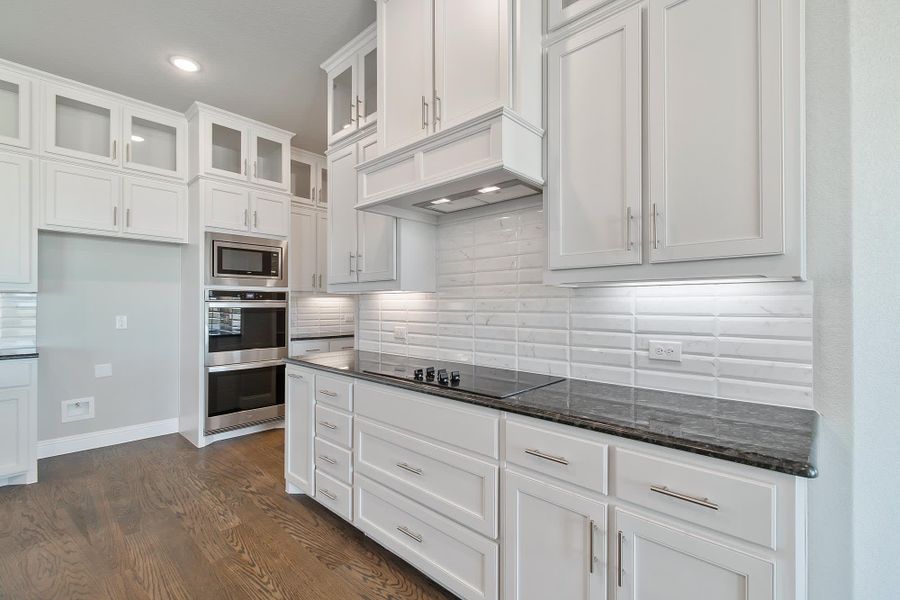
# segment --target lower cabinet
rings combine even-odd
[[[507,469],[504,474],[504,574],[505,596],[506,600],[545,600],[551,598],[571,600],[601,600],[606,598],[607,574],[606,549],[607,545],[606,504],[561,487],[543,482]]]
[[[2,153],[0,157],[0,213],[3,217],[0,221],[0,290],[9,291],[37,291],[36,269],[36,236],[34,231],[32,215],[32,197],[35,192],[33,182],[34,159],[22,155]]]
[[[286,371],[286,413],[285,417],[286,431],[290,433],[285,438],[285,476],[288,493],[300,493],[311,495],[313,490],[313,465],[312,461],[314,438],[314,373],[290,367]]]
[[[616,600],[695,600],[702,598],[721,600],[775,600],[775,565],[771,561],[751,555],[699,536],[622,510],[615,510],[615,524],[617,529]]]
[[[36,397],[37,363],[35,359],[18,359],[3,361],[0,365],[0,486],[8,484],[31,483],[37,481],[36,438]]]

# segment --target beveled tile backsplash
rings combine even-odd
[[[352,296],[321,295],[297,293],[291,293],[290,332],[292,336],[303,335],[325,335],[342,334],[353,335],[355,330],[356,298]]]
[[[807,408],[812,408],[812,284],[798,282],[616,287],[579,289],[550,287],[542,284],[545,245],[543,213],[538,206],[438,226],[438,293],[428,294],[367,294],[359,298],[359,349],[438,358],[614,383]],[[683,359],[681,363],[650,360],[648,346],[651,340],[682,342]],[[394,335],[395,326],[407,327],[407,341],[398,341]]]
[[[37,297],[35,293],[5,293],[0,293],[0,350],[31,349],[36,348],[36,331]]]

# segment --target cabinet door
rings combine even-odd
[[[461,123],[506,103],[509,84],[508,45],[509,0],[435,0],[434,31],[434,84],[435,92],[432,122],[434,130],[445,129]]]
[[[126,107],[124,111],[124,142],[125,146],[124,167],[165,176],[184,178],[186,169],[186,125],[184,121],[175,117],[135,108]]]
[[[316,201],[316,205],[321,208],[327,208],[328,202],[328,170],[326,161],[323,159],[318,164],[318,187],[314,195]]]
[[[394,217],[358,211],[358,244],[356,265],[359,282],[384,281],[396,280],[396,249],[397,245],[396,218]]]
[[[119,138],[121,127],[121,108],[117,103],[106,97],[66,87],[46,84],[45,91],[45,141],[44,148],[46,152],[117,166],[120,164],[122,150]]]
[[[357,68],[357,86],[356,107],[358,124],[360,128],[377,122],[378,101],[377,90],[377,48],[376,41],[374,40],[359,52]]]
[[[251,195],[251,232],[277,236],[287,236],[289,232],[289,225],[290,199],[285,195],[253,191]]]
[[[354,337],[349,337],[330,341],[329,344],[329,351],[333,352],[337,351],[352,350],[355,348],[354,341]]]
[[[209,228],[217,228],[238,231],[248,231],[250,224],[249,206],[250,202],[248,190],[244,187],[212,182],[204,182],[205,226]]]
[[[233,179],[248,180],[248,145],[249,131],[243,122],[223,116],[215,115],[202,115],[201,120],[201,127],[202,135],[201,142],[204,146],[202,153],[205,157],[203,169],[205,173]]]
[[[251,181],[258,184],[281,189],[285,191],[289,190],[290,155],[289,140],[284,140],[284,135],[258,128],[252,130],[251,141]]]
[[[432,3],[419,0],[381,0],[378,5],[378,38],[380,45],[378,57],[378,73],[380,117],[379,134],[382,148],[385,152],[405,146],[428,135],[430,130],[431,114],[431,101],[433,94]]]
[[[123,192],[125,212],[123,232],[131,235],[183,242],[187,241],[187,224],[188,216],[187,191],[184,185],[125,176]]]
[[[121,177],[108,171],[46,161],[43,163],[44,185],[44,223],[52,227],[63,227],[104,232],[119,232],[121,227],[119,210],[121,191]]]
[[[288,371],[287,376],[286,428],[285,447],[285,477],[288,483],[299,489],[299,493],[310,495],[312,491],[313,471],[313,440],[314,404],[312,392],[313,382],[310,375]]]
[[[328,250],[328,221],[327,214],[320,212],[316,212],[316,257],[317,289],[324,292],[327,280],[328,266],[327,254]]]
[[[0,68],[0,144],[4,144],[24,148],[31,148],[31,104],[32,84],[31,80],[7,69]]]
[[[356,74],[357,60],[353,55],[335,68],[328,74],[328,94],[329,98],[328,119],[329,146],[350,134],[358,130],[357,109],[357,78]]]
[[[356,282],[357,224],[357,212],[355,208],[357,193],[357,176],[355,167],[357,163],[358,151],[356,143],[329,155],[328,166],[331,177],[331,201],[328,208],[329,221],[328,242],[328,282],[332,284]]]
[[[617,509],[615,513],[618,561],[615,566],[616,600],[694,600],[701,598],[720,600],[774,600],[774,564],[765,560],[694,535]]]
[[[317,168],[320,158],[313,154],[293,148],[290,163],[290,189],[293,201],[305,204],[314,205],[316,201],[318,182]]]
[[[0,218],[0,290],[7,289],[7,285],[19,287],[37,283],[33,281],[34,242],[33,238],[31,200],[32,193],[33,159],[15,154],[0,154]]]
[[[753,0],[651,0],[649,7],[649,139],[651,214],[651,262],[683,261],[776,254],[784,252],[784,217],[783,170],[784,114],[782,110],[782,3]]]
[[[306,207],[294,204],[291,211],[290,258],[290,286],[292,291],[305,292],[314,291],[317,287],[317,226],[316,211]]]
[[[556,29],[564,24],[577,18],[594,9],[613,2],[615,0],[548,0],[547,5],[547,11],[548,29]]]
[[[26,472],[28,468],[28,413],[29,395],[27,389],[19,388],[0,389],[0,478]]]
[[[642,144],[641,7],[635,7],[553,44],[548,51],[549,120],[548,183],[548,268],[563,269],[641,263],[641,224],[642,175],[641,154]]]
[[[504,580],[507,600],[545,600],[551,598],[571,600],[601,600],[607,597],[606,577],[607,569],[606,553],[607,541],[606,517],[607,509],[605,504],[564,489],[506,470],[504,503],[505,511],[505,525],[504,536],[505,559]]]

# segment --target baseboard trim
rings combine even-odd
[[[40,441],[37,446],[38,459],[42,459],[77,452],[141,440],[179,432],[178,418],[164,420],[76,435]]]

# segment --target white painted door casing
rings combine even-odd
[[[554,43],[548,50],[548,219],[548,268],[552,270],[632,264],[640,264],[642,259],[641,226],[642,200],[642,75],[641,6],[636,6]]]

